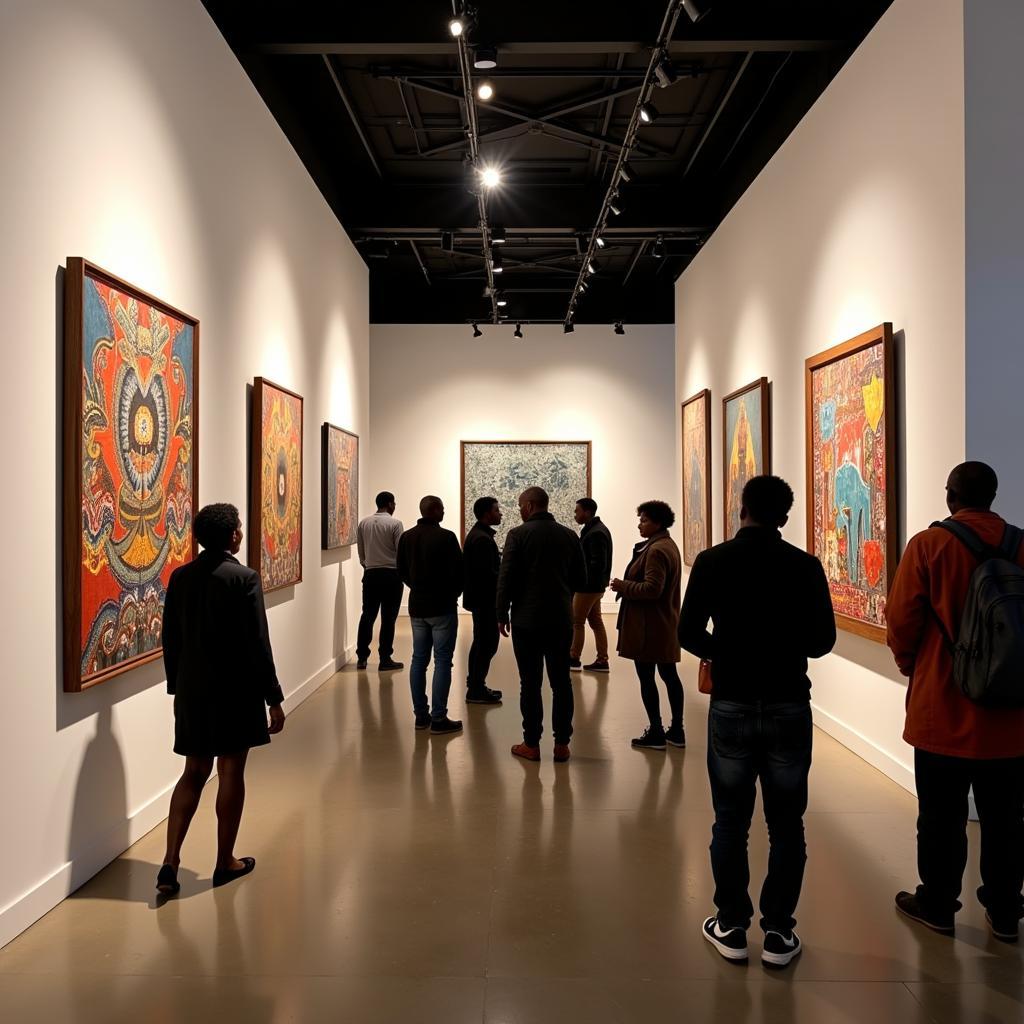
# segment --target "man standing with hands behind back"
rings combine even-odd
[[[609,654],[607,633],[603,620],[601,602],[610,581],[613,562],[613,550],[611,534],[597,514],[597,504],[591,497],[583,497],[577,502],[574,517],[577,524],[581,526],[580,540],[586,564],[588,580],[585,588],[573,595],[573,641],[570,656],[570,670],[609,673]],[[584,666],[580,663],[585,641],[586,625],[588,621],[593,631],[597,649],[595,662]]]
[[[499,633],[496,609],[496,592],[501,556],[495,540],[495,527],[502,523],[502,514],[498,500],[490,495],[476,499],[473,510],[477,522],[466,535],[463,548],[464,584],[463,607],[472,614],[473,628],[473,639],[468,658],[466,703],[496,704],[501,702],[502,693],[487,686],[486,681],[491,662],[498,649]]]

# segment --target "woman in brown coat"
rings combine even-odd
[[[676,519],[672,510],[664,501],[650,501],[638,506],[639,531],[643,539],[635,548],[624,579],[614,579],[610,585],[621,601],[618,622],[620,656],[633,659],[640,682],[641,695],[651,724],[641,736],[631,741],[635,748],[665,751],[667,742],[677,747],[685,747],[683,720],[683,690],[676,667],[681,658],[677,632],[680,607],[681,559],[678,547],[667,532]],[[670,729],[663,729],[658,689],[655,677],[656,669],[666,686],[672,717]]]

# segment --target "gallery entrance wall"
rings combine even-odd
[[[842,590],[844,623],[835,652],[811,667],[816,722],[906,787],[912,788],[912,751],[902,742],[905,686],[880,638],[889,544],[900,552],[908,536],[945,515],[944,484],[949,469],[965,457],[964,116],[963,0],[897,0],[677,282],[677,403],[711,389],[711,471],[713,540],[722,540],[723,467],[722,398],[752,380],[766,376],[771,398],[771,467],[793,485],[797,498],[785,537],[806,548],[809,522],[827,569],[831,563]],[[821,486],[843,489],[838,527],[825,533],[807,504],[815,477],[823,500]],[[863,335],[860,363],[845,365],[826,351]],[[825,392],[841,385],[857,400],[858,416],[836,419],[848,407]],[[891,323],[892,381],[887,380],[882,342],[874,350],[867,342],[884,336]]]
[[[613,533],[616,571],[620,575],[637,540],[635,508],[640,501],[661,497],[680,511],[675,465],[676,411],[673,406],[674,338],[672,326],[626,326],[626,335],[616,336],[609,326],[577,325],[573,334],[564,334],[561,325],[522,325],[523,339],[513,338],[513,326],[480,326],[484,336],[474,340],[469,325],[374,325],[370,329],[372,463],[366,491],[368,501],[380,490],[393,490],[399,502],[396,514],[407,527],[417,519],[417,503],[424,494],[435,493],[446,503],[446,526],[459,533],[463,470],[463,442],[554,442],[511,457],[500,451],[480,453],[479,443],[468,447],[468,480],[483,479],[478,463],[521,467],[528,477],[555,459],[571,484],[548,486],[551,491],[566,490],[559,518],[569,521],[578,490],[585,485],[588,442],[593,495],[599,506],[598,513]],[[507,522],[514,526],[519,520],[515,500],[519,469],[500,494]],[[484,495],[466,493],[467,504]]]
[[[84,447],[91,416],[120,423],[152,462],[119,461],[111,430],[98,430],[78,467],[87,483],[96,573],[128,565],[144,570],[155,595],[167,574],[163,546],[187,546],[193,509],[188,453],[197,452],[198,502],[229,501],[240,507],[246,535],[255,535],[281,565],[267,603],[278,672],[291,707],[332,673],[354,639],[360,579],[346,521],[322,551],[322,506],[349,515],[351,468],[368,429],[367,270],[199,1],[52,2],[5,4],[0,9],[0,116],[8,160],[1,202],[6,243],[0,297],[8,316],[3,336],[7,392],[0,416],[8,440],[8,499],[1,514],[7,545],[0,590],[5,636],[0,758],[6,833],[0,848],[0,945],[22,930],[166,815],[166,795],[182,764],[172,753],[172,712],[159,655],[138,639],[139,665],[114,673],[116,649],[85,657],[85,671],[68,672],[68,694],[63,671],[64,575],[61,563],[65,381],[64,306],[70,257],[81,257],[122,281],[114,290],[101,274],[88,281],[78,367],[71,370],[71,385],[92,389],[86,425],[70,432]],[[262,531],[249,514],[253,384],[262,376],[300,398],[301,418],[269,394],[267,438],[275,428],[296,445],[271,475]],[[134,473],[142,473],[146,501],[168,499],[175,512],[153,517],[147,504],[127,502],[138,536],[105,536],[105,514]],[[343,486],[323,501],[321,435],[326,422],[347,433],[333,460]],[[184,319],[153,314],[136,288],[195,319],[201,339],[194,368]],[[79,628],[114,620],[110,597],[85,580],[84,589],[97,598]],[[131,416],[111,404],[114,388]],[[269,529],[280,503],[282,528]],[[171,376],[157,387],[157,364]],[[112,361],[133,364],[125,377]],[[198,394],[195,410],[181,400]]]

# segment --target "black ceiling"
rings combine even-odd
[[[372,322],[461,322],[490,316],[476,204],[462,159],[467,151],[456,46],[447,29],[452,0],[344,0],[336,3],[203,0],[207,8],[370,268]],[[599,271],[576,313],[576,322],[672,323],[674,316],[673,284],[686,265],[892,1],[886,0],[718,0],[696,25],[682,14],[670,50],[680,80],[652,95],[660,117],[641,133],[630,162],[637,174],[622,190],[623,211],[610,228]],[[483,157],[503,168],[505,181],[489,198],[489,221],[507,228],[502,285],[509,320],[561,322],[591,233],[666,7],[666,0],[583,3],[572,0],[479,0],[470,42],[498,46],[498,68],[475,74],[496,87],[491,103],[477,102]]]

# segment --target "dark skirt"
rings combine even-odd
[[[257,694],[250,692],[214,693],[181,690],[174,697],[175,731],[174,753],[188,757],[216,757],[240,753],[252,747],[270,743],[265,701]]]

